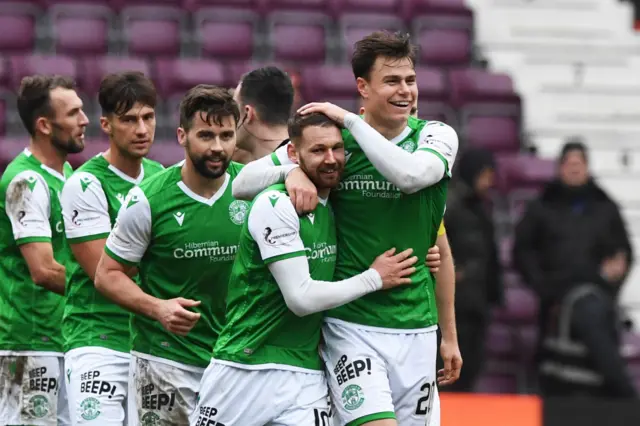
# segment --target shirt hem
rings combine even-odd
[[[65,356],[70,355],[82,354],[87,353],[99,353],[130,358],[130,350],[121,350],[110,348],[105,346],[97,345],[85,344],[87,345],[79,345],[71,347],[64,352]]]
[[[324,370],[318,370],[285,364],[274,363],[252,364],[246,364],[212,357],[210,362],[230,366],[236,368],[247,370],[280,370],[291,371],[301,373],[319,375],[324,374]]]
[[[324,323],[332,323],[347,327],[387,334],[417,334],[434,332],[438,329],[438,325],[436,324],[425,327],[417,328],[399,328],[381,327],[362,324],[348,321],[332,317],[324,317]]]
[[[204,373],[206,367],[200,367],[195,365],[182,363],[173,360],[152,355],[132,350],[130,353],[134,356],[143,359],[150,361],[162,363],[173,366],[180,369],[189,371],[197,373]]]
[[[0,356],[43,356],[62,357],[64,356],[64,352],[50,351],[24,350],[0,350]]]

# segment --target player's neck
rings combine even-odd
[[[401,134],[405,129],[407,125],[407,120],[403,123],[396,125],[392,125],[390,126],[388,122],[386,123],[365,112],[364,117],[364,121],[372,127],[388,140],[392,140]]]
[[[329,196],[330,192],[330,188],[321,188],[323,189],[318,188],[317,191],[318,198],[322,199],[323,200],[327,200]]]
[[[259,131],[252,132],[247,130],[251,136],[250,146],[248,151],[251,155],[251,161],[259,159],[274,152],[282,142],[282,141],[288,138],[288,131],[287,126],[261,126]]]
[[[123,173],[132,178],[135,179],[140,175],[142,164],[142,158],[135,158],[125,155],[118,150],[113,148],[112,145],[103,155],[107,162]]]
[[[35,137],[30,140],[29,150],[33,156],[35,158],[42,164],[56,171],[62,175],[64,170],[64,165],[67,159],[67,153],[57,149],[49,140],[40,140]]]
[[[187,158],[182,167],[181,172],[182,181],[192,192],[204,198],[209,199],[222,187],[226,179],[226,173],[217,178],[211,178],[201,175],[196,169],[191,161]]]

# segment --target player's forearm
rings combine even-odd
[[[40,267],[38,271],[31,274],[33,280],[35,284],[55,293],[62,295],[65,295],[66,277],[66,268],[54,260],[50,265]]]
[[[268,156],[252,162],[245,166],[233,182],[232,187],[232,191],[234,198],[243,200],[252,201],[255,196],[268,187],[275,184],[284,182],[288,174],[292,169],[297,167],[297,165],[291,165],[275,166],[269,156]]]
[[[269,268],[280,288],[289,309],[298,316],[304,316],[334,308],[350,302],[367,294],[382,288],[382,280],[377,271],[370,269],[356,276],[340,281],[333,282],[313,280],[309,274],[307,259],[302,256],[272,263]]]
[[[412,193],[424,188],[435,184],[441,180],[446,172],[444,164],[437,156],[426,152],[409,153],[400,147],[390,142],[357,115],[350,113],[345,116],[345,127],[350,131],[369,160],[380,173],[403,192]]]
[[[450,341],[457,341],[457,334],[455,316],[455,270],[453,258],[447,238],[446,234],[438,237],[437,245],[439,246],[441,255],[441,265],[438,271],[435,275],[436,281],[436,303],[438,311],[439,323],[443,339]]]
[[[98,291],[118,305],[134,313],[144,315],[154,319],[155,312],[160,300],[152,296],[145,293],[124,271],[116,270],[105,270],[99,266],[96,271],[95,280],[95,286]]]

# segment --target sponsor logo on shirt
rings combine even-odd
[[[263,232],[263,236],[264,240],[268,245],[275,246],[280,246],[288,243],[294,240],[298,233],[295,229],[288,227],[284,227],[273,229],[270,227],[266,227]]]
[[[194,259],[209,258],[210,262],[234,261],[238,249],[238,245],[222,245],[217,241],[205,241],[203,242],[193,242],[185,243],[184,247],[174,248],[173,255],[175,259]]]
[[[317,243],[315,241],[311,247],[305,247],[306,255],[308,259],[313,260],[319,260],[323,262],[328,262],[335,261],[337,252],[337,246],[328,244],[324,242]]]
[[[82,217],[81,213],[77,210],[73,210],[71,220],[74,225],[78,226],[82,226],[92,222],[94,222],[100,219],[100,216],[93,215],[95,216]]]
[[[401,194],[400,190],[394,185],[386,180],[374,177],[374,175],[368,174],[359,174],[350,176],[341,182],[336,189],[338,191],[355,191],[360,192],[363,197],[368,198],[378,198],[393,199],[400,198]]]

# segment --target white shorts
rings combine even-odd
[[[63,357],[53,355],[31,355],[0,355],[0,425],[66,426],[70,425],[66,395],[66,391],[63,378]]]
[[[129,374],[128,409],[128,416],[129,426],[166,425],[188,425],[190,415],[195,408],[204,369],[146,355],[132,352]]]
[[[190,426],[262,426],[266,425],[281,426],[331,426],[330,412],[326,379],[324,373],[296,371],[276,369],[251,369],[239,368],[222,361],[212,360],[203,377],[201,394],[196,409],[191,417]]]
[[[71,350],[65,354],[65,364],[69,411],[71,416],[71,422],[73,426],[90,424],[110,426],[126,426],[126,407],[129,371],[130,355],[100,347],[84,347]]]
[[[399,426],[439,426],[439,400],[436,383],[437,338],[435,330],[400,334],[397,330],[377,329],[328,318],[323,327],[324,344],[322,348],[334,410],[334,423],[338,426],[357,426],[377,419],[396,418]]]

